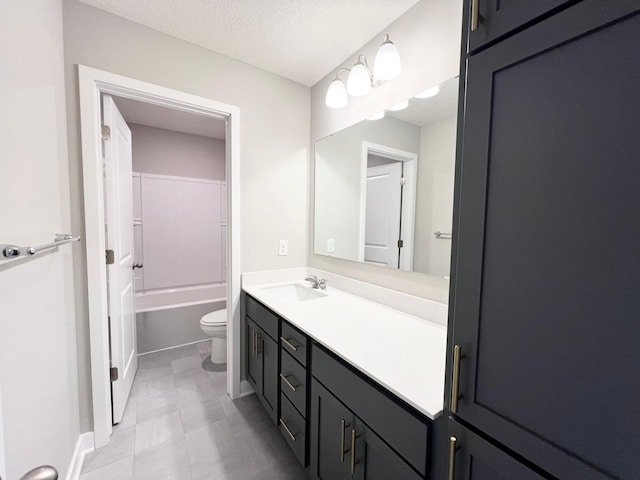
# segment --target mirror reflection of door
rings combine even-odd
[[[364,261],[392,268],[400,268],[400,250],[402,207],[403,163],[389,159],[369,154],[367,162],[365,232]]]

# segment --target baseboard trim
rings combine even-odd
[[[242,380],[240,384],[240,394],[238,398],[240,398],[251,394],[255,392],[251,385],[247,380]]]
[[[73,456],[67,474],[66,480],[79,480],[81,473],[84,461],[86,455],[94,450],[94,432],[87,432],[80,435],[79,436],[75,447]]]

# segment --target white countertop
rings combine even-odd
[[[435,419],[443,410],[446,338],[446,326],[414,316],[330,286],[326,289],[327,296],[298,302],[287,300],[267,288],[280,284],[292,284],[281,277],[273,283],[255,283],[256,279],[248,281],[243,280],[243,289],[318,342],[431,419]],[[264,282],[268,277],[263,276],[258,280]],[[302,281],[301,285],[309,285]]]

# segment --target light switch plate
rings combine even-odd
[[[335,251],[335,239],[328,239],[327,242],[327,253],[334,253]]]
[[[288,240],[279,240],[278,253],[279,256],[287,256],[288,254]]]

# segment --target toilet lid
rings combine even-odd
[[[208,325],[226,325],[227,321],[227,309],[223,309],[216,311],[212,312],[205,315],[201,318],[201,324]]]

